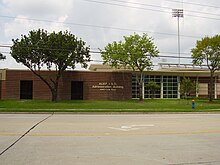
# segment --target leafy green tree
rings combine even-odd
[[[180,82],[180,91],[181,97],[182,95],[184,99],[185,97],[187,100],[187,98],[190,94],[192,92],[196,91],[196,83],[194,82],[189,78],[184,77]]]
[[[216,35],[213,37],[205,37],[200,40],[197,41],[196,47],[191,50],[193,59],[193,63],[196,65],[201,65],[205,63],[210,71],[210,77],[209,96],[209,101],[212,101],[213,99],[213,91],[214,79],[214,75],[217,70],[220,70],[220,35]]]
[[[141,76],[137,76],[137,79],[139,83],[139,99],[143,101],[143,96],[142,92],[144,87],[143,84],[143,72],[146,70],[150,70],[152,67],[152,60],[151,62],[152,57],[157,57],[159,53],[158,49],[157,48],[153,43],[153,39],[148,37],[146,33],[142,35],[134,34],[134,35],[127,36],[129,37],[124,36],[124,41],[109,43],[101,52],[104,63],[104,64],[108,64],[115,68],[122,68],[131,69],[134,71],[139,71],[140,75]]]
[[[152,81],[149,81],[148,84],[145,85],[145,86],[150,93],[152,100],[155,96],[155,92],[159,91],[160,89],[160,84],[159,86],[156,82]]]
[[[7,58],[1,53],[0,54],[0,60],[3,60]]]
[[[90,48],[85,46],[85,42],[78,38],[74,35],[67,31],[63,32],[61,31],[57,33],[53,32],[54,33],[49,33],[42,29],[30,31],[28,35],[22,35],[21,39],[17,39],[13,40],[13,45],[11,49],[11,54],[14,59],[19,63],[21,63],[27,67],[46,84],[49,88],[51,92],[52,96],[52,101],[57,101],[59,79],[67,68],[75,69],[76,64],[80,63],[84,69],[87,67],[87,62],[91,61],[89,53]],[[45,76],[39,71],[45,68],[49,71],[54,70],[55,74],[51,72],[50,76]]]

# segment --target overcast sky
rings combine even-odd
[[[98,48],[103,49],[108,43],[123,40],[123,36],[127,36],[136,33],[140,34],[147,33],[150,37],[154,38],[154,42],[160,52],[160,58],[154,59],[154,66],[161,62],[174,63],[178,63],[178,59],[161,56],[174,56],[178,57],[177,40],[177,18],[172,18],[172,8],[184,9],[184,18],[180,18],[181,57],[191,57],[190,50],[195,47],[196,41],[205,36],[213,36],[220,33],[220,0],[62,0],[0,0],[0,50],[8,59],[0,62],[0,68],[25,68],[21,64],[17,64],[10,56],[10,48],[4,46],[12,46],[12,39],[20,38],[21,34],[26,34],[31,30],[44,29],[50,32],[55,31],[67,30],[85,41],[92,51],[97,51]],[[91,53],[92,63],[101,63],[101,58],[100,54]],[[191,59],[181,59],[181,63],[191,63]]]

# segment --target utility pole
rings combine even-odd
[[[183,9],[172,9],[172,15],[173,17],[177,17],[178,23],[178,57],[179,55],[178,62],[178,67],[180,67],[180,37],[179,22],[179,18],[182,17],[183,19]]]

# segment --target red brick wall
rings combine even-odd
[[[61,100],[70,100],[71,96],[71,81],[83,81],[84,83],[84,99],[87,100],[114,100],[131,99],[131,74],[127,73],[107,72],[66,72],[62,77],[59,85],[60,89],[59,92],[59,96]],[[122,86],[125,88],[121,89],[118,89],[114,91],[112,90],[109,91],[105,90],[105,91],[92,87],[100,84],[98,83],[117,83],[118,86]]]
[[[3,79],[1,82],[1,87],[0,85],[1,89],[0,96],[1,94],[0,99],[4,98],[5,94],[5,90],[6,92],[5,87],[5,81]]]
[[[107,72],[95,72],[73,71],[66,71],[60,79],[58,93],[58,100],[71,100],[71,81],[84,81],[84,99],[89,100],[116,100],[131,99],[131,73]],[[20,99],[20,80],[33,80],[33,99],[50,100],[51,98],[51,93],[49,89],[46,84],[30,71],[18,70],[7,70],[6,75],[6,80],[2,82],[2,89],[1,93],[2,99]],[[97,89],[93,88],[94,85],[99,85],[99,83],[113,83],[118,86],[123,86],[123,89],[113,89],[109,91]],[[42,71],[41,74],[48,78],[49,76],[55,72]]]
[[[33,99],[50,99],[50,92],[47,86],[37,77],[30,71],[9,70],[8,70],[6,72],[5,89],[3,90],[2,99],[20,99],[20,80],[33,80]]]
[[[2,97],[2,81],[0,79],[0,100]]]

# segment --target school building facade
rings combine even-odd
[[[115,70],[108,66],[94,64],[90,66],[89,71],[65,71],[59,81],[58,100],[125,100],[139,97],[139,90],[137,78],[140,72],[134,72],[127,70]],[[160,90],[155,95],[156,98],[181,98],[179,91],[180,87],[180,80],[184,77],[188,77],[197,83],[197,89],[191,96],[203,98],[208,98],[210,73],[208,69],[194,68],[174,68],[162,68],[158,70],[146,71],[144,73],[144,84],[146,84],[150,81],[153,81],[160,85]],[[51,100],[51,93],[47,85],[29,70],[20,70],[0,69],[0,99],[26,99],[47,100]],[[213,95],[215,99],[220,99],[220,72],[216,72],[214,80]],[[49,71],[40,71],[43,76],[49,78],[53,72]],[[145,98],[150,98],[150,93],[146,88],[142,91]]]

